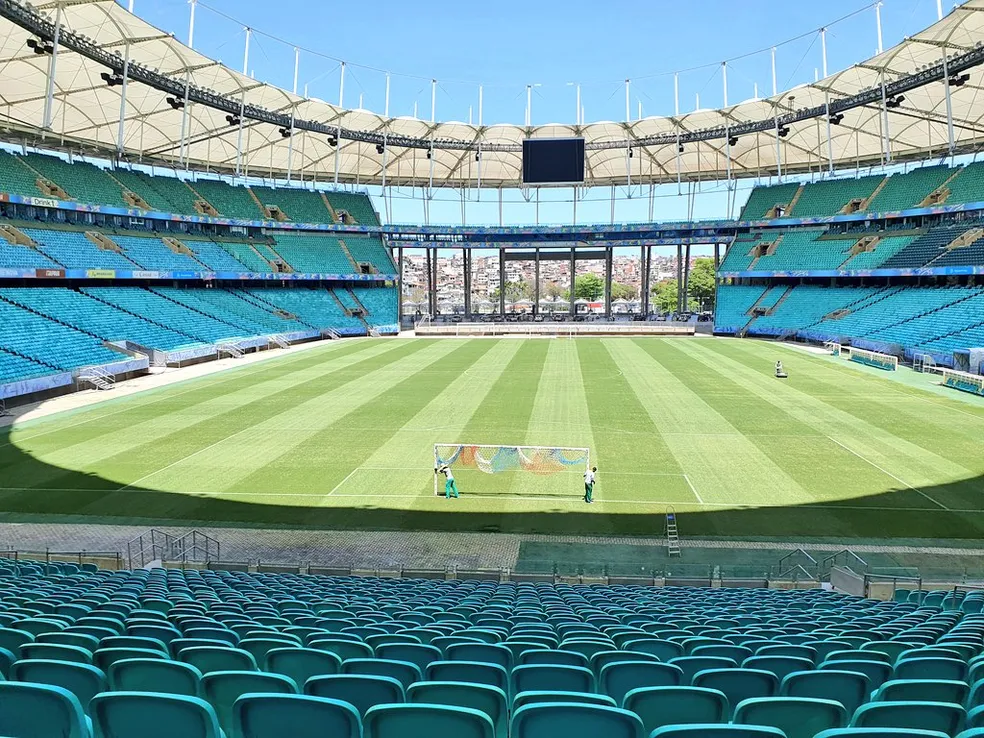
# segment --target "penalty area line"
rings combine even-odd
[[[693,484],[688,474],[684,473],[683,476],[699,504],[704,505],[704,500],[703,500]]]

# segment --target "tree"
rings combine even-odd
[[[652,287],[653,299],[653,306],[661,313],[669,313],[676,312],[679,291],[676,279],[668,279],[657,283]],[[688,310],[692,312],[698,310],[698,303],[692,296],[689,301]]]
[[[508,281],[505,285],[505,294],[507,302],[514,303],[520,300],[531,300],[533,295],[533,287],[528,281],[522,280],[520,281]],[[490,299],[494,302],[499,301],[499,289],[497,286],[493,291]]]
[[[555,298],[561,297],[566,299],[567,291],[560,285],[554,282],[547,282],[544,290],[546,297]]]
[[[713,309],[715,294],[715,275],[713,259],[709,258],[698,258],[691,269],[689,277],[689,288],[690,296],[696,300],[703,309]]]
[[[577,276],[575,280],[575,295],[576,299],[584,299],[590,301],[597,301],[604,293],[604,282],[601,277],[590,273]]]
[[[612,299],[615,300],[621,299],[628,300],[632,300],[636,298],[638,294],[637,286],[620,283],[612,283]]]

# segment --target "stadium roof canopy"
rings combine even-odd
[[[927,158],[975,150],[984,142],[984,99],[978,67],[984,60],[984,0],[968,0],[935,24],[873,58],[821,80],[768,98],[749,100],[717,110],[702,110],[674,117],[650,117],[635,121],[539,126],[432,123],[410,118],[386,118],[367,111],[343,109],[251,79],[193,50],[110,0],[50,0],[32,5],[14,0],[0,0],[0,98],[3,104],[0,133],[10,141],[116,156],[123,159],[263,177],[294,177],[346,183],[465,187],[515,187],[521,184],[521,146],[523,138],[584,136],[587,150],[587,186],[638,183],[758,176],[839,168]],[[54,84],[48,87],[54,47]],[[120,127],[122,90],[127,96]]]

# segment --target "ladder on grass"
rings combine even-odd
[[[667,507],[665,519],[665,528],[664,533],[666,538],[667,552],[668,556],[680,556],[681,554],[677,524],[677,519],[675,511],[673,507]]]

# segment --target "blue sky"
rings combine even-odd
[[[609,0],[605,3],[501,0],[486,3],[455,0],[430,0],[418,3],[395,0],[358,4],[305,0],[281,0],[273,9],[267,0],[203,0],[196,13],[195,48],[242,70],[246,24],[254,29],[248,69],[256,78],[291,89],[295,45],[301,48],[299,89],[336,104],[339,98],[339,60],[346,60],[345,105],[384,112],[386,71],[391,72],[390,114],[409,115],[431,118],[431,79],[437,79],[436,118],[478,122],[478,85],[484,85],[483,123],[524,122],[527,84],[532,85],[532,124],[575,120],[575,84],[579,82],[586,121],[625,119],[625,78],[630,79],[630,116],[673,114],[673,72],[679,73],[681,111],[693,110],[699,94],[701,107],[717,107],[724,101],[720,61],[728,59],[728,101],[732,103],[771,91],[770,46],[777,45],[778,88],[810,82],[822,65],[818,28],[827,25],[828,68],[831,73],[872,55],[876,48],[875,10],[867,0],[691,0],[687,2]],[[883,0],[882,21],[885,48],[936,21],[936,0]],[[135,12],[186,42],[189,10],[187,0],[134,0]],[[540,222],[570,222],[572,190],[543,191]],[[578,206],[578,222],[606,222],[611,218],[610,189],[590,192]],[[648,215],[648,193],[618,189],[615,220],[644,220]],[[391,207],[394,222],[419,221],[425,216],[419,192],[393,192]],[[689,207],[674,185],[657,190],[656,219],[685,219]],[[727,211],[724,187],[705,186],[694,204],[694,217],[722,217]],[[460,193],[440,192],[430,206],[430,222],[461,222]],[[498,221],[497,195],[487,192],[466,202],[466,220],[471,223]],[[535,210],[515,193],[506,194],[505,221],[532,222]]]

